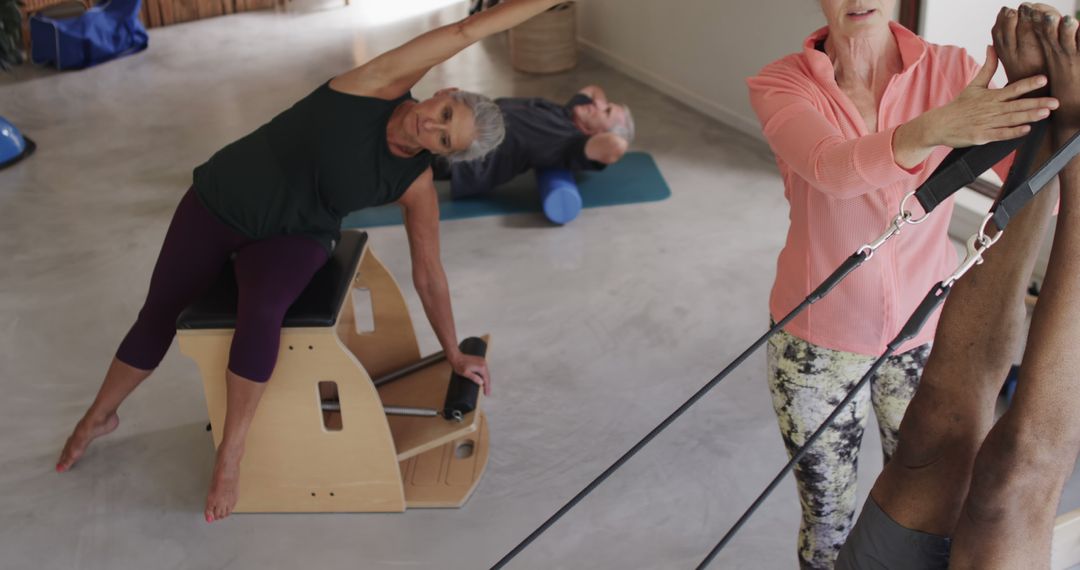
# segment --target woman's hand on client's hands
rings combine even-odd
[[[960,148],[1020,137],[1030,132],[1030,123],[1047,118],[1052,110],[1058,108],[1058,101],[1051,97],[1024,97],[1048,85],[1046,77],[1041,75],[1020,79],[999,90],[988,86],[997,68],[997,61],[993,48],[988,47],[986,62],[971,83],[949,104],[927,112],[915,120],[921,123],[923,141],[929,144]]]

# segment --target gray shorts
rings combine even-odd
[[[840,552],[836,561],[835,570],[944,570],[948,568],[951,543],[950,538],[909,529],[899,524],[880,508],[872,498],[868,498],[856,523]]]

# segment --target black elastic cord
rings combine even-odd
[[[1004,229],[1010,220],[1028,203],[1074,158],[1080,153],[1080,133],[1076,133],[1051,156],[1049,160],[1035,171],[1031,176],[1013,188],[1005,188],[1003,194],[992,208],[993,220],[999,230]]]
[[[832,424],[835,419],[874,375],[883,363],[904,343],[914,337],[943,302],[952,288],[939,282],[926,296],[896,337],[888,344],[885,352],[876,360],[872,366],[847,394],[828,417],[791,458],[752,504],[728,531],[700,564],[698,570],[705,568],[729,542],[809,449]]]
[[[805,309],[823,297],[867,259],[869,254],[860,251],[848,257],[843,264],[839,267],[799,305],[778,322],[718,374],[609,467],[493,566],[492,570],[503,568],[509,562],[637,453],[742,363],[762,345]]]

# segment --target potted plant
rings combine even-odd
[[[24,60],[24,54],[22,49],[23,43],[22,12],[23,0],[0,0],[0,69],[7,70],[12,66],[22,64]]]

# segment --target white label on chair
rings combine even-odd
[[[357,334],[371,333],[375,330],[372,299],[371,294],[369,289],[361,287],[355,287],[351,290],[354,322]]]

